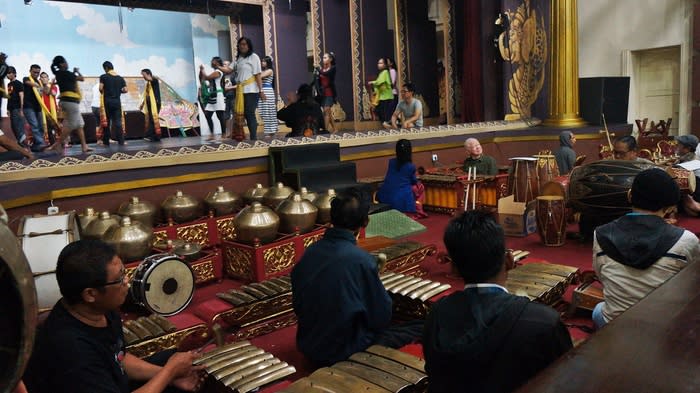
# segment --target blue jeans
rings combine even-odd
[[[34,151],[38,151],[45,147],[44,135],[43,126],[43,118],[41,115],[41,111],[35,111],[30,108],[24,108],[23,112],[25,116],[25,119],[30,126],[34,140],[31,150]]]
[[[601,328],[606,325],[606,321],[604,317],[602,312],[602,308],[604,304],[604,302],[599,302],[594,308],[592,312],[592,319],[594,323],[596,330]]]
[[[17,108],[10,111],[11,127],[14,135],[18,142],[18,143],[23,144],[25,143],[26,137],[24,129],[25,125],[25,120],[22,116],[22,109]]]

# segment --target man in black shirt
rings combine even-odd
[[[526,298],[509,294],[504,286],[512,259],[506,261],[504,232],[488,213],[480,211],[469,211],[451,221],[446,228],[443,240],[454,265],[466,283],[464,289],[440,300],[432,308],[426,320],[423,342],[426,363],[425,368],[430,381],[429,392],[511,392],[572,347],[571,339],[557,312],[550,307],[530,301]]]
[[[302,84],[298,89],[296,94],[290,93],[287,97],[288,99],[287,106],[277,112],[278,119],[284,121],[286,125],[292,129],[292,132],[286,135],[286,137],[311,136],[315,134],[322,133],[321,129],[324,125],[323,113],[319,104],[313,98],[312,89],[310,85],[306,84]]]
[[[24,112],[23,114],[24,90],[24,84],[16,79],[17,73],[15,67],[9,66],[7,75],[9,80],[8,87],[7,86],[9,96],[7,108],[11,121],[11,128],[16,139],[21,145],[25,145],[26,141],[26,137],[24,129],[25,125]]]
[[[100,91],[103,96],[103,109],[106,117],[107,125],[104,129],[103,138],[103,146],[109,146],[111,134],[112,130],[119,145],[125,145],[124,141],[122,117],[122,111],[120,98],[121,94],[127,93],[126,81],[114,71],[112,63],[106,60],[103,64],[104,74],[100,76]]]
[[[148,381],[141,387],[150,392],[196,391],[201,383],[200,367],[191,365],[197,356],[191,352],[173,354],[163,367],[156,366],[126,352],[121,320],[118,311],[129,291],[128,280],[123,263],[112,247],[98,240],[79,240],[66,246],[59,255],[56,270],[56,278],[62,296],[38,330],[33,352],[23,379],[31,393],[125,393],[130,391],[130,380]]]
[[[142,76],[146,82],[144,94],[144,100],[141,104],[140,109],[145,111],[145,124],[146,130],[144,140],[156,142],[160,140],[161,132],[159,122],[159,114],[161,107],[161,98],[158,78],[154,77],[150,69],[143,69],[141,72]]]
[[[80,104],[82,97],[78,82],[85,80],[76,67],[72,72],[68,71],[68,64],[63,56],[55,56],[51,67],[60,90],[60,105],[64,117],[62,125],[62,131],[55,147],[57,151],[62,152],[64,139],[69,136],[72,131],[77,130],[83,153],[93,150],[87,146],[84,131],[84,121],[80,109]]]
[[[23,78],[24,88],[23,113],[26,121],[31,127],[32,134],[34,141],[30,149],[35,152],[43,151],[46,147],[44,139],[44,132],[42,111],[43,111],[40,91],[43,87],[40,80],[41,66],[34,64],[30,66],[30,76]]]

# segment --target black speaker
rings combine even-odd
[[[603,125],[602,114],[604,114],[607,123],[612,124],[627,123],[627,117],[629,98],[629,89],[630,81],[629,77],[592,77],[590,78],[579,78],[579,93],[580,115],[587,122],[594,125]]]

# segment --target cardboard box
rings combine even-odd
[[[536,231],[537,230],[535,206],[535,200],[528,203],[520,202],[514,202],[514,194],[498,200],[498,222],[504,228],[505,235],[509,236],[524,237]]]

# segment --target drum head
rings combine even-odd
[[[37,311],[35,287],[29,265],[14,235],[7,226],[0,222],[0,349],[0,385],[3,390],[9,387],[10,391],[14,387],[22,375],[32,348],[37,320]]]
[[[155,263],[151,269],[146,273],[141,284],[143,292],[143,297],[142,302],[148,309],[155,313],[163,315],[173,315],[179,312],[187,306],[192,299],[194,291],[194,283],[195,279],[194,274],[189,265],[179,259],[174,257]]]

